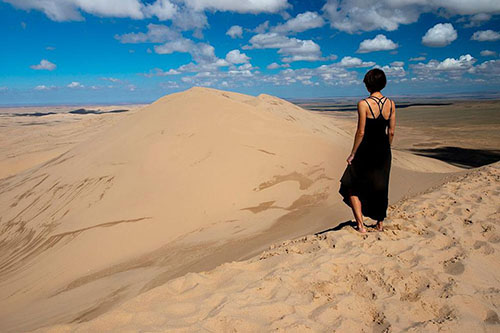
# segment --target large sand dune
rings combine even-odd
[[[265,95],[255,97],[203,88],[193,88],[186,92],[169,95],[118,122],[113,127],[47,162],[0,181],[0,331],[28,330],[51,324],[92,319],[127,299],[188,272],[206,270],[226,261],[248,258],[274,242],[333,227],[351,216],[337,193],[339,179],[345,166],[345,159],[352,145],[352,138],[335,126],[335,120],[313,114],[280,99]],[[431,159],[395,152],[390,193],[392,202],[442,181],[445,174],[459,169]]]
[[[401,201],[390,208],[389,217],[391,222],[384,233],[375,232],[362,235],[348,227],[274,244],[266,251],[247,261],[227,263],[207,272],[188,274],[137,297],[116,309],[90,322],[79,325],[62,325],[40,330],[46,332],[230,332],[497,332],[500,326],[499,312],[500,292],[497,284],[500,277],[499,257],[500,245],[498,202],[500,174],[500,162],[458,177],[424,194]]]

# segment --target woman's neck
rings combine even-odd
[[[376,91],[378,92],[374,92],[369,95],[381,98],[379,97],[383,97],[383,96],[380,91]]]

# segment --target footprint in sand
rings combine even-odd
[[[443,263],[443,267],[445,272],[452,275],[458,275],[462,274],[465,270],[465,267],[463,263],[456,258],[453,258],[448,260]]]

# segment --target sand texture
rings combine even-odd
[[[364,235],[358,234],[349,225],[273,245],[263,253],[247,261],[226,263],[210,271],[185,275],[137,297],[115,310],[87,323],[52,327],[40,332],[270,332],[498,332],[500,328],[500,213],[498,200],[500,193],[500,162],[456,177],[448,182],[425,193],[399,202],[391,207],[386,228],[382,233],[374,231]]]
[[[57,138],[81,127],[83,123],[46,123],[56,131],[44,139],[62,142],[64,152],[39,163],[26,165],[13,175],[0,179],[0,332],[30,330],[49,325],[92,320],[129,299],[187,273],[209,270],[225,262],[250,258],[274,243],[328,229],[350,218],[351,214],[338,193],[339,180],[346,165],[345,159],[352,146],[352,136],[340,128],[335,119],[311,113],[281,99],[266,95],[256,97],[204,88],[194,88],[184,92],[165,96],[149,106],[115,119],[111,126],[83,126],[86,139],[78,142]],[[390,186],[390,203],[444,182],[460,169],[436,160],[395,151]],[[0,152],[27,149],[22,140]]]

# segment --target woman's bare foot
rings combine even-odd
[[[382,221],[378,221],[375,227],[375,228],[377,231],[381,231],[385,230],[383,228],[383,223]]]
[[[363,234],[367,232],[367,231],[364,226],[364,224],[360,223],[362,224],[358,223],[357,227],[357,231]]]

